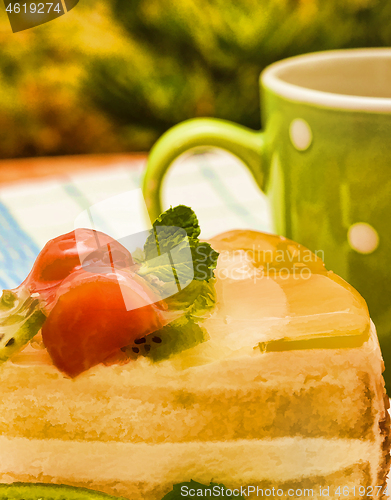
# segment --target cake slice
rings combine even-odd
[[[232,231],[213,238],[209,243],[219,255],[215,276],[216,304],[213,310],[192,318],[204,334],[203,338],[160,358],[137,354],[110,365],[98,364],[71,379],[53,365],[39,336],[0,367],[0,482],[7,483],[18,481],[82,486],[131,499],[159,500],[178,483],[194,481],[207,485],[212,481],[247,497],[280,496],[321,498],[325,496],[357,498],[387,497],[386,478],[389,468],[389,431],[388,402],[382,377],[383,363],[374,325],[370,321],[365,301],[352,287],[325,267],[322,261],[308,250],[287,239],[252,231]],[[143,337],[149,346],[157,332]],[[189,490],[184,485],[183,496],[190,496]]]

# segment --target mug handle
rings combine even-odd
[[[246,164],[259,186],[263,188],[265,173],[262,164],[262,158],[264,150],[264,133],[247,128],[225,120],[210,118],[198,118],[185,121],[171,128],[154,145],[149,156],[143,183],[143,191],[145,200],[150,217],[154,220],[162,213],[161,198],[161,188],[164,177],[173,161],[180,155],[190,149],[202,146],[210,146],[224,149],[236,156]]]

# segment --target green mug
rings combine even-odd
[[[161,211],[160,193],[163,179],[170,165],[180,155],[193,147],[206,146],[221,148],[235,155],[247,165],[260,188],[270,199],[275,232],[297,241],[313,250],[323,250],[326,265],[357,288],[365,298],[378,330],[384,356],[391,372],[391,268],[389,264],[391,241],[391,49],[354,49],[314,53],[291,58],[273,64],[264,70],[260,77],[264,130],[254,131],[226,121],[206,118],[189,120],[172,128],[157,141],[150,154],[144,181],[144,195],[151,216],[155,218]],[[386,373],[386,377],[391,387],[391,374]]]

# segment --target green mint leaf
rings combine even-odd
[[[177,245],[186,240],[187,235],[184,229],[174,226],[154,226],[150,234],[147,239],[144,247],[145,257],[147,260],[154,259],[174,249]]]
[[[213,249],[209,243],[203,242],[197,242],[192,248],[192,253],[194,273],[194,279],[199,280],[204,280],[208,281],[214,277],[214,270],[216,267],[219,254]]]
[[[142,276],[152,275],[164,283],[173,282],[173,273],[179,290],[192,279],[209,281],[213,276],[213,272],[216,266],[218,255],[208,243],[199,241],[200,230],[197,217],[193,211],[188,207],[181,205],[165,212],[155,220],[151,233],[148,237],[144,247],[145,259],[138,272]]]
[[[193,280],[185,289],[165,299],[165,300],[170,310],[183,310],[190,315],[201,317],[214,308],[216,301],[216,294],[214,286],[214,281],[210,280],[209,282],[196,280]]]
[[[141,276],[153,275],[161,281],[166,283],[171,281],[180,285],[179,289],[192,280],[194,275],[193,265],[192,252],[187,239],[175,240],[175,244],[171,248],[167,248],[172,240],[166,237],[162,238],[159,231],[159,242],[165,241],[161,246],[165,247],[160,256],[154,255],[150,256],[156,252],[151,250],[147,255],[148,260],[144,261],[138,271]],[[175,292],[178,292],[178,287],[176,287]]]
[[[153,223],[153,229],[146,242],[144,248],[146,259],[148,260],[169,251],[187,236],[191,240],[197,241],[201,231],[199,225],[198,220],[193,210],[183,205],[168,209],[158,217]]]
[[[194,239],[198,239],[201,232],[199,225],[198,219],[196,215],[192,209],[188,207],[183,205],[178,206],[172,209],[172,207],[160,215],[153,223],[153,227],[162,226],[169,226],[183,228],[186,232],[188,237]]]

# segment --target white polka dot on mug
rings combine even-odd
[[[292,121],[290,125],[289,132],[290,138],[293,145],[297,150],[302,151],[308,149],[311,144],[312,140],[312,132],[310,126],[304,119],[298,118]]]
[[[371,254],[378,248],[379,244],[379,236],[375,228],[369,224],[363,222],[359,222],[354,224],[349,228],[348,233],[348,242],[352,249],[359,253],[364,254]]]

